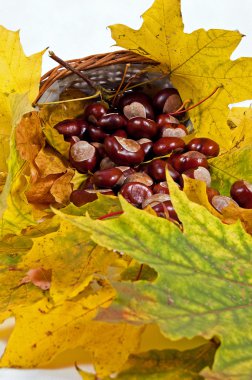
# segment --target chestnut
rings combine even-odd
[[[134,117],[129,120],[127,124],[127,131],[129,136],[135,139],[145,138],[152,139],[154,138],[157,132],[157,126],[154,120],[148,119],[141,117]]]
[[[59,133],[64,135],[65,136],[69,137],[74,136],[83,136],[88,126],[88,124],[85,120],[81,119],[66,119],[56,124],[54,127]]]
[[[123,129],[127,124],[127,119],[123,116],[117,113],[110,113],[102,116],[98,121],[97,125],[103,130],[107,132],[112,132],[115,130],[119,129]]]
[[[175,127],[180,124],[180,121],[174,117],[168,114],[161,114],[159,115],[158,115],[156,120],[158,127],[166,126],[169,127]]]
[[[79,207],[85,204],[93,201],[97,199],[98,198],[97,194],[100,193],[104,195],[114,195],[114,192],[110,189],[101,189],[97,190],[89,189],[84,189],[82,190],[75,190],[71,193],[70,200],[75,206]]]
[[[156,213],[158,217],[160,217],[173,220],[177,222],[180,222],[178,218],[178,216],[170,200],[166,200],[168,201],[161,202],[151,206],[152,208]]]
[[[99,155],[99,156],[101,159],[106,156],[105,147],[104,149],[104,144],[103,144],[99,142],[91,142],[91,146],[92,144],[96,149],[96,150]]]
[[[104,104],[98,102],[96,103],[92,103],[88,105],[85,109],[84,114],[84,118],[90,122],[94,124],[97,124],[98,120],[104,115],[106,114],[107,110]]]
[[[246,181],[242,180],[237,180],[239,181],[234,182],[232,186],[231,187],[230,194],[233,199],[237,202],[240,207],[248,209],[252,209],[252,184]]]
[[[145,160],[151,159],[153,157],[152,150],[153,146],[153,142],[149,139],[145,138],[142,138],[136,141],[142,146],[142,147],[144,151],[145,155]]]
[[[139,207],[141,206],[144,200],[152,195],[152,191],[149,187],[142,183],[134,182],[128,182],[123,185],[120,190],[120,194],[130,203],[134,206]]]
[[[238,207],[238,204],[231,198],[227,196],[217,195],[216,195],[212,197],[211,203],[215,209],[221,213],[222,213],[223,209],[231,204],[232,204]]]
[[[207,187],[210,187],[211,183],[211,177],[210,172],[204,167],[200,166],[197,168],[193,168],[189,169],[182,173],[188,177],[195,179],[200,180],[205,182]]]
[[[176,137],[180,138],[185,137],[188,133],[187,129],[186,128],[183,124],[179,124],[175,127],[167,126],[163,126],[159,128],[159,136],[162,137]]]
[[[209,187],[207,187],[206,190],[206,192],[209,202],[212,203],[212,198],[217,195],[220,195],[219,191],[216,189]]]
[[[153,193],[156,194],[169,194],[169,190],[168,185],[166,181],[161,181],[163,182],[160,182],[154,185],[153,189]]]
[[[80,138],[76,136],[64,136],[64,140],[67,142],[69,142],[71,146],[77,142],[80,141]]]
[[[163,113],[171,113],[177,111],[182,105],[182,101],[180,97],[179,92],[174,88],[165,88],[161,90],[154,96],[153,101],[153,105],[156,110]]]
[[[129,176],[135,173],[136,173],[135,169],[132,168],[128,166],[117,166],[118,170],[119,168],[123,174],[124,178],[124,180]]]
[[[95,125],[91,124],[90,124],[87,129],[87,134],[89,138],[89,141],[94,142],[103,142],[106,137],[110,135],[104,131],[99,127]]]
[[[190,151],[197,151],[203,154],[208,157],[214,157],[218,156],[220,148],[219,147],[218,143],[217,143],[213,140],[209,138],[193,138],[187,145],[187,149]]]
[[[95,185],[99,188],[111,188],[119,184],[122,177],[124,181],[124,179],[123,174],[121,170],[115,167],[107,169],[101,170],[96,171],[93,176],[92,180]]]
[[[149,163],[147,167],[147,171],[150,176],[156,181],[158,182],[165,181],[166,179],[166,168],[168,169],[169,173],[170,174],[174,181],[180,184],[181,182],[181,175],[174,169],[170,163],[161,159],[155,159]]]
[[[71,163],[73,167],[77,169],[80,173],[86,173],[89,171],[93,171],[96,166],[98,162],[98,155],[96,150],[94,146],[85,141],[79,141],[77,142],[71,146],[69,154],[70,163]]]
[[[180,173],[182,173],[187,170],[193,168],[197,168],[200,166],[207,168],[208,168],[208,164],[207,159],[205,155],[197,151],[191,151],[181,154],[176,154],[171,157],[172,166]]]
[[[132,174],[131,174],[125,179],[125,183],[132,182],[137,182],[142,183],[149,187],[151,187],[153,185],[153,181],[152,179],[147,173],[143,172],[136,172]]]
[[[150,119],[154,119],[154,113],[151,100],[146,94],[139,92],[132,92],[134,91],[126,93],[120,98],[118,105],[119,109],[121,109],[128,120],[134,117],[141,117]]]
[[[116,165],[109,157],[105,156],[100,162],[100,170],[108,169],[116,166]]]
[[[127,132],[123,129],[119,129],[112,133],[112,136],[116,136],[126,138],[128,137]]]
[[[153,145],[153,153],[157,156],[162,156],[171,153],[171,152],[180,150],[182,151],[185,146],[185,144],[183,140],[177,137],[162,137],[156,141]]]
[[[170,196],[168,194],[156,193],[147,198],[143,201],[142,206],[143,209],[150,205],[151,207],[161,202],[163,202],[169,200],[170,200]]]
[[[109,136],[105,138],[104,144],[105,150],[110,159],[118,165],[123,165],[132,166],[139,165],[144,159],[145,154],[143,148],[136,141],[115,136]]]

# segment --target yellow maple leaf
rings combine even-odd
[[[179,91],[183,99],[192,99],[196,103],[206,97],[219,87],[218,91],[207,101],[190,111],[189,115],[198,135],[212,138],[220,144],[223,150],[227,150],[232,147],[231,132],[226,122],[229,110],[227,105],[251,98],[252,90],[252,58],[241,58],[231,61],[230,56],[241,40],[242,34],[236,31],[213,29],[206,31],[202,29],[195,30],[190,34],[185,33],[181,13],[179,0],[156,0],[150,9],[143,14],[143,24],[139,30],[134,30],[126,26],[118,24],[111,26],[112,36],[118,45],[159,62],[163,71],[169,76],[173,84]]]
[[[6,161],[9,154],[9,138],[11,133],[12,119],[13,121],[12,113],[10,95],[14,93],[21,94],[27,94],[31,104],[33,102],[38,92],[41,73],[41,61],[44,51],[27,57],[24,53],[19,38],[19,32],[13,32],[0,25],[0,107],[1,111],[0,116],[0,141],[1,145],[0,160],[0,171],[6,171],[7,169]]]
[[[252,108],[250,107],[244,108],[246,107],[233,107],[230,111],[228,117],[227,123],[231,129],[231,135],[233,147],[238,148],[242,148],[252,144]]]
[[[12,130],[10,138],[10,154],[8,158],[8,173],[2,193],[0,195],[0,212],[1,228],[0,235],[1,237],[7,234],[18,234],[22,229],[27,227],[27,225],[32,225],[34,222],[31,212],[31,207],[28,203],[24,193],[28,184],[25,175],[25,165],[16,148],[15,135],[16,128],[23,114],[32,110],[32,108],[27,98],[27,95],[12,94],[10,97],[10,107],[12,115]]]

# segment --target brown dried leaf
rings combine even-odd
[[[37,112],[31,112],[23,117],[16,130],[16,146],[22,159],[26,160],[32,163],[45,143],[45,139],[42,132],[40,121],[39,117]]]

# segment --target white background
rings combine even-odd
[[[12,0],[0,0],[0,24],[12,30],[20,30],[20,34],[25,53],[29,55],[48,47],[63,59],[79,58],[92,54],[106,52],[114,50],[113,41],[110,36],[110,31],[105,27],[115,23],[122,23],[136,29],[140,27],[141,23],[140,15],[152,4],[152,0]],[[238,30],[245,35],[240,45],[232,56],[232,60],[241,56],[252,56],[252,0],[182,0],[182,11],[185,27],[185,33],[200,28],[208,29],[215,28]],[[28,371],[3,369],[0,370],[0,379],[9,380],[33,379],[40,380],[60,380],[67,379],[76,380],[81,379],[73,367],[43,370],[32,370]],[[56,65],[45,52],[43,63],[43,74]],[[62,363],[70,363],[74,361],[76,354],[79,362],[80,353],[76,351],[62,358]],[[9,331],[4,330],[0,335],[3,343]],[[57,367],[61,366],[59,359],[52,365]]]

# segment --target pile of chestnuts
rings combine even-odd
[[[218,190],[211,188],[211,177],[208,167],[208,158],[216,157],[219,153],[219,147],[216,142],[208,138],[194,138],[186,144],[183,139],[188,133],[186,126],[180,122],[179,115],[175,119],[176,111],[184,107],[177,89],[172,88],[161,89],[152,99],[143,92],[132,91],[126,92],[117,100],[116,107],[109,108],[105,103],[98,100],[86,106],[83,115],[75,119],[64,120],[54,126],[60,134],[64,134],[64,139],[70,143],[69,159],[70,163],[78,172],[89,174],[87,179],[80,188],[72,192],[70,199],[77,207],[97,199],[97,192],[109,195],[121,194],[126,200],[136,207],[144,209],[149,206],[155,211],[158,216],[170,219],[178,222],[178,218],[171,202],[165,174],[167,168],[171,176],[180,188],[184,187],[182,174],[189,177],[206,181],[208,200],[219,212],[231,202],[245,208],[252,208],[252,184],[242,180],[234,182],[230,193],[232,198],[220,195]]]

